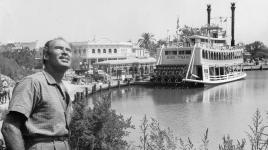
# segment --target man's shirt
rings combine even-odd
[[[68,135],[68,128],[71,118],[71,112],[72,110],[70,97],[65,87],[57,84],[54,78],[50,74],[45,71],[34,74],[30,76],[25,77],[22,81],[17,84],[14,90],[9,106],[9,111],[13,111],[18,112],[24,115],[27,119],[23,128],[22,133],[24,137],[35,138],[33,137],[58,136],[64,136]]]

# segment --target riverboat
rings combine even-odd
[[[238,80],[246,77],[246,73],[243,70],[243,54],[244,48],[240,46],[234,44],[234,21],[233,19],[234,15],[232,14],[232,37],[231,45],[227,45],[226,31],[222,30],[224,29],[218,25],[210,25],[210,5],[208,5],[208,24],[205,26],[200,28],[202,34],[197,35],[193,35],[186,38],[188,42],[179,42],[175,45],[163,46],[160,51],[155,71],[155,74],[153,78],[153,82],[160,83],[191,83],[204,85],[207,84],[220,84],[224,83]],[[232,3],[232,13],[234,12],[234,3]]]

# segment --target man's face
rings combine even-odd
[[[47,61],[47,65],[49,65],[55,69],[59,71],[66,71],[69,67],[70,69],[71,63],[71,59],[72,55],[71,52],[71,48],[69,44],[66,41],[62,40],[56,40],[51,43],[47,52],[47,57],[48,57]]]

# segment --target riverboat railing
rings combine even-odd
[[[239,77],[245,73],[242,72],[234,72],[226,75],[222,75],[210,76],[210,80],[213,81],[223,80],[227,80]]]
[[[239,48],[239,50],[243,49],[243,46],[228,46],[230,45],[222,46],[214,45],[207,43],[198,43],[198,47],[200,47],[204,49],[208,49],[219,50],[238,50]]]

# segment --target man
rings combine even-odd
[[[71,102],[70,97],[62,81],[64,74],[71,65],[71,45],[62,38],[56,38],[58,39],[51,40],[46,43],[43,52],[44,70],[42,71],[26,77],[19,83],[15,87],[9,106],[9,111],[3,123],[2,132],[8,149],[15,150],[34,150],[38,149],[51,150],[69,150],[70,148],[68,140],[70,118],[71,116]]]

